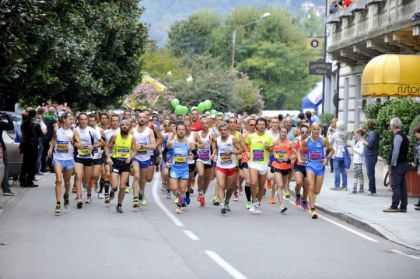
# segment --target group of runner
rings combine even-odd
[[[334,151],[328,140],[320,135],[320,124],[314,123],[310,126],[304,123],[299,123],[298,127],[292,127],[292,118],[287,118],[281,121],[277,118],[268,118],[252,116],[244,117],[228,114],[219,113],[215,116],[205,115],[200,116],[197,110],[193,110],[189,116],[151,116],[151,111],[147,109],[133,112],[127,111],[121,116],[110,113],[79,114],[65,113],[60,117],[60,126],[55,130],[48,154],[52,156],[56,179],[55,187],[56,201],[55,215],[61,214],[61,196],[64,201],[64,207],[68,207],[70,202],[71,176],[75,174],[73,191],[76,195],[78,209],[82,208],[84,203],[92,203],[92,188],[96,189],[99,199],[104,199],[105,204],[109,204],[117,194],[116,212],[123,213],[122,204],[126,193],[130,193],[129,178],[132,174],[133,209],[147,204],[145,193],[147,182],[151,182],[156,168],[161,169],[162,191],[166,193],[168,199],[174,198],[176,213],[182,213],[182,209],[191,203],[191,196],[197,183],[197,201],[201,207],[206,206],[206,194],[211,180],[216,180],[212,204],[220,207],[220,211],[223,215],[230,211],[229,205],[232,198],[237,202],[239,193],[244,191],[247,199],[246,208],[253,214],[260,214],[262,198],[266,193],[266,189],[271,190],[270,203],[275,205],[275,197],[277,193],[280,213],[284,214],[287,209],[285,198],[290,198],[289,183],[294,175],[296,181],[295,194],[295,204],[306,210],[310,210],[313,220],[318,216],[315,207],[316,197],[321,190],[325,168]],[[82,197],[82,186],[86,187],[86,199]],[[62,196],[63,181],[65,191]]]

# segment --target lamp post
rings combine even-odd
[[[235,52],[236,38],[236,34],[239,29],[251,25],[255,24],[261,21],[270,16],[271,16],[271,13],[267,12],[266,12],[257,20],[240,26],[236,28],[233,32],[232,37],[232,59],[231,66],[232,70],[234,70],[235,64]]]

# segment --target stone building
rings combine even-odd
[[[324,111],[337,113],[338,118],[344,120],[347,124],[347,130],[350,132],[359,127],[364,120],[363,107],[370,102],[382,102],[387,98],[362,98],[361,93],[361,87],[362,73],[366,64],[373,58],[383,54],[420,54],[420,0],[353,0],[353,5],[328,16],[326,20],[327,28],[327,61],[334,63],[332,75],[326,77],[325,86]]]

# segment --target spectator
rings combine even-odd
[[[39,137],[39,141],[37,153],[37,159],[35,169],[35,174],[40,175],[42,155],[43,151],[42,137]],[[43,120],[45,112],[45,110],[41,107],[40,106],[37,110],[37,115],[35,121],[39,124],[44,135],[47,133],[47,128]]]
[[[52,158],[49,158],[47,155],[50,145],[50,142],[52,138],[55,127],[57,124],[56,110],[52,107],[50,107],[47,112],[44,116],[43,122],[45,123],[47,130],[46,134],[43,136],[42,140],[43,150],[41,160],[41,172],[45,172],[47,171],[47,167],[48,165],[50,172],[54,172],[52,165]]]
[[[393,193],[392,196],[392,203],[390,207],[382,211],[384,212],[407,212],[407,193],[405,177],[408,167],[408,154],[409,142],[407,136],[401,131],[402,125],[402,121],[398,118],[392,118],[390,122],[390,129],[394,134],[392,146],[388,161],[391,185]]]
[[[311,126],[312,122],[311,124],[312,112],[308,110],[308,111],[305,112],[306,121],[304,122],[308,123],[309,126]]]
[[[33,183],[35,176],[35,170],[37,155],[37,150],[39,141],[39,137],[43,136],[43,133],[40,124],[35,121],[36,113],[32,108],[29,108],[25,111],[24,116],[25,119],[22,123],[21,128],[22,136],[22,140],[20,144],[20,149],[23,154],[23,161],[19,180],[22,187],[37,187],[39,186]]]
[[[365,146],[364,153],[366,165],[367,174],[369,183],[369,190],[364,194],[371,196],[376,196],[376,187],[375,172],[375,168],[379,151],[379,136],[375,129],[375,125],[374,120],[368,118],[367,125],[368,132],[367,139],[363,143]]]
[[[6,196],[14,196],[14,194],[10,189],[9,183],[8,180],[8,156],[5,143],[4,142],[2,137],[3,131],[13,130],[14,129],[14,125],[12,120],[10,116],[9,115],[5,113],[1,113],[0,116],[0,143],[2,147],[3,151],[4,173],[4,175],[1,184],[2,182],[2,187],[3,195]],[[3,121],[6,120],[7,122]]]
[[[347,190],[347,175],[344,163],[344,149],[347,143],[347,138],[345,126],[344,122],[340,121],[337,121],[337,129],[331,138],[331,143],[334,149],[334,158],[333,162],[334,166],[335,182],[335,187],[331,188],[333,190]],[[342,177],[342,186],[340,189],[340,181]]]
[[[363,136],[364,132],[363,129],[356,129],[354,138],[352,142],[352,147],[354,154],[354,160],[353,158],[354,166],[354,185],[352,193],[355,194],[357,193],[357,185],[359,182],[359,193],[364,193],[364,186],[363,165],[364,157],[363,152],[364,154]]]
[[[339,10],[339,6],[337,2],[337,0],[333,0],[330,5],[329,10],[329,14],[333,14],[337,12]]]
[[[417,140],[417,142],[415,148],[415,156],[414,161],[417,168],[417,175],[420,176],[420,125],[416,127],[414,131],[415,135],[415,137]],[[420,210],[420,198],[418,202],[415,206],[415,210]]]
[[[321,124],[320,122],[320,118],[317,116],[317,112],[315,110],[312,114],[311,119],[311,123],[316,123]]]
[[[335,118],[334,117],[331,121],[331,123],[327,130],[327,137],[330,142],[332,141],[332,137],[336,130],[337,126],[337,119]],[[333,159],[332,157],[330,160],[330,171],[331,173],[334,172]]]

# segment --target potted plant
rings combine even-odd
[[[377,131],[380,136],[380,148],[379,152],[381,157],[388,160],[389,154],[391,150],[393,135],[389,128],[390,120],[395,117],[399,117],[403,125],[402,130],[408,137],[410,134],[410,127],[416,124],[412,124],[417,116],[420,115],[420,103],[410,98],[404,98],[400,99],[394,99],[386,102],[378,109],[376,117],[376,127]],[[417,174],[413,166],[414,156],[414,141],[410,138],[409,157],[410,166],[407,172],[406,178],[407,186],[407,191],[410,196],[420,196],[420,183],[418,180]]]

